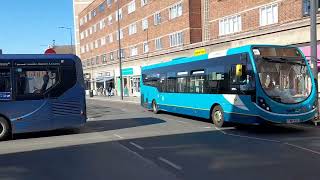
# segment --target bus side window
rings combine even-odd
[[[169,92],[173,93],[177,92],[176,88],[177,80],[176,73],[174,72],[168,72],[167,75],[167,87],[166,91]]]

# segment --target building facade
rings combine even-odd
[[[179,57],[192,56],[195,49],[202,48],[208,53],[222,51],[230,48],[248,44],[277,44],[286,45],[291,44],[301,46],[301,50],[308,51],[308,44],[310,40],[310,21],[309,14],[310,4],[309,0],[236,0],[158,0],[95,0],[79,14],[79,20],[80,54],[87,77],[88,88],[95,89],[112,85],[118,92],[120,87],[119,74],[119,58],[121,54],[124,75],[123,84],[125,88],[125,95],[134,96],[139,96],[140,68],[143,66],[167,61]],[[122,50],[119,53],[119,38]],[[118,29],[118,18],[120,25]]]
[[[79,24],[79,13],[85,9],[88,5],[94,1],[92,0],[73,0],[73,7],[74,23],[74,27],[75,43],[76,55],[80,56],[80,43]]]

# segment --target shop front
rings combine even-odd
[[[123,83],[123,95],[126,96],[133,96],[135,97],[140,96],[140,84],[141,68],[139,67],[129,67],[131,68],[126,68],[122,69]],[[116,71],[117,81],[116,87],[117,91],[117,95],[120,96],[121,87],[120,86],[120,75],[119,70],[117,73]]]

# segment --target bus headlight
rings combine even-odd
[[[266,102],[264,98],[260,97],[258,97],[258,105],[262,108],[266,110],[271,112],[271,108],[270,107]]]

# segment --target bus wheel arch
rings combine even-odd
[[[160,113],[159,112],[158,106],[156,101],[154,98],[152,101],[152,111],[156,114]]]
[[[7,139],[9,136],[10,138],[10,136],[12,132],[12,125],[10,120],[6,117],[2,115],[0,115],[0,141]]]
[[[224,111],[222,107],[220,106],[221,105],[216,103],[212,105],[210,112],[210,118],[212,122],[213,122],[215,126],[219,128],[225,126],[226,122],[224,120]]]

